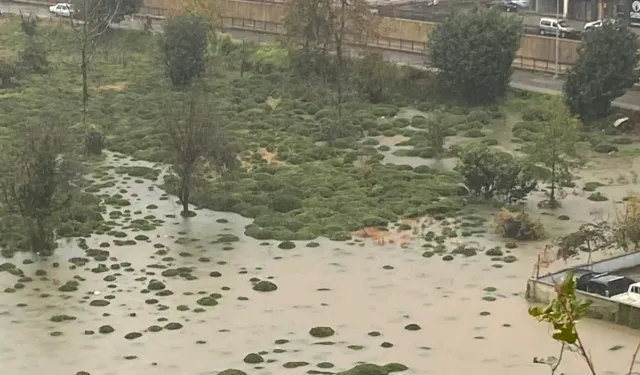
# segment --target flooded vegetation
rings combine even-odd
[[[170,87],[157,60],[157,37],[143,32],[114,30],[91,64],[87,118],[92,127],[86,131],[79,109],[81,83],[70,30],[62,23],[40,23],[39,34],[51,42],[51,65],[46,74],[28,74],[0,92],[0,134],[4,141],[21,135],[21,128],[52,120],[71,129],[70,147],[103,137],[106,150],[98,156],[78,155],[72,185],[60,187],[66,202],[51,218],[57,246],[49,255],[28,247],[30,233],[5,199],[1,224],[0,321],[6,339],[0,346],[1,369],[11,374],[225,374],[385,374],[401,371],[413,374],[460,372],[534,375],[546,370],[531,362],[534,356],[556,354],[546,327],[529,318],[523,289],[548,241],[596,218],[610,218],[637,186],[637,138],[607,131],[583,129],[577,148],[590,162],[574,171],[575,183],[558,187],[561,208],[538,208],[548,197],[548,188],[541,183],[520,204],[501,204],[471,196],[457,168],[460,153],[472,144],[522,157],[539,132],[553,98],[522,92],[510,92],[503,103],[480,107],[461,107],[438,99],[431,74],[393,67],[397,79],[382,102],[372,104],[354,92],[343,104],[344,117],[336,112],[330,86],[305,81],[291,72],[287,52],[278,46],[247,46],[220,35],[203,77],[205,103],[216,109],[216,121],[239,162],[237,168],[222,171],[205,164],[191,195],[193,214],[185,215],[177,195],[176,168],[165,127],[168,107],[187,101],[181,91]],[[623,374],[637,342],[637,332],[604,322],[580,321],[582,333],[602,374]],[[538,242],[502,238],[495,229],[502,205],[530,215],[545,229]],[[12,59],[28,42],[17,19],[2,19],[0,26],[0,56]],[[560,370],[568,374],[582,373],[584,364],[574,356],[567,356]],[[433,118],[441,125],[443,144],[433,143]],[[563,261],[551,262],[550,268],[564,267]]]

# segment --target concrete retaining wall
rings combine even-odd
[[[282,3],[270,2],[260,2],[240,0],[215,0],[215,5],[220,11],[222,17],[240,20],[245,24],[249,23],[268,24],[265,28],[284,30],[281,25],[285,13],[286,5]],[[415,45],[424,45],[427,41],[430,33],[437,25],[434,23],[387,17],[380,17],[380,40],[396,40],[395,44],[406,46]],[[519,58],[538,62],[537,66],[545,66],[541,62],[555,62],[556,42],[555,38],[532,35],[523,35],[520,48],[517,54]],[[561,39],[559,45],[560,54],[558,59],[562,65],[571,65],[576,59],[580,41]],[[144,0],[144,7],[141,12],[147,9],[151,15],[160,15],[162,9],[171,10],[179,9],[183,4],[183,0]],[[547,69],[537,69],[535,63],[532,67],[536,70],[549,70]]]
[[[593,301],[589,309],[588,316],[592,318],[604,320],[638,329],[640,329],[640,308],[635,306],[622,303],[597,295],[580,291],[575,291],[579,298]],[[532,302],[547,303],[556,297],[555,286],[564,276],[571,269],[565,269],[555,273],[544,276],[538,279],[528,279],[525,297]],[[589,269],[595,272],[616,272],[628,268],[637,267],[640,263],[640,252],[634,252],[603,260],[586,265],[582,265],[574,268],[580,268]]]

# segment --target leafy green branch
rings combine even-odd
[[[584,317],[585,317],[592,301],[579,298],[576,294],[576,286],[574,271],[569,271],[555,287],[556,297],[545,306],[538,306],[529,308],[529,315],[541,322],[548,322],[553,328],[552,338],[561,343],[560,353],[558,357],[551,357],[543,358],[534,356],[533,363],[544,364],[549,366],[553,375],[561,364],[565,350],[574,351],[584,360],[589,370],[591,375],[597,375],[595,369],[593,361],[586,348],[579,334],[577,327],[577,322]],[[634,353],[629,370],[630,375],[633,371],[634,364],[640,348],[640,343]]]

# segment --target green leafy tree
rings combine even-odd
[[[484,144],[474,143],[466,147],[459,155],[460,159],[455,170],[462,175],[465,185],[472,195],[486,199],[496,198],[502,201],[510,203],[523,199],[537,186],[537,180],[528,163],[524,160],[515,158],[509,153],[491,149]]]
[[[571,170],[579,164],[579,159],[576,148],[579,137],[579,123],[577,119],[571,116],[566,107],[560,99],[553,99],[549,104],[549,119],[538,123],[540,129],[531,145],[524,149],[530,153],[532,162],[545,168],[549,171],[547,180],[550,184],[549,199],[549,206],[553,208],[558,206],[557,197],[557,185],[571,181],[572,177]]]
[[[199,14],[195,12],[185,11],[170,18],[167,24],[164,28],[164,32],[159,39],[166,74],[174,86],[179,87],[183,87],[188,85],[205,71],[206,55],[209,27],[208,21]]]
[[[36,37],[37,33],[38,19],[31,14],[27,16],[21,14],[21,29],[28,39],[28,43],[26,48],[20,52],[20,59],[24,67],[30,71],[41,74],[47,72],[49,64],[47,51],[43,44],[37,41]]]
[[[430,61],[437,70],[441,85],[451,96],[470,104],[479,104],[494,101],[498,98],[503,97],[508,87],[512,72],[512,63],[519,46],[523,28],[521,18],[506,17],[496,10],[481,9],[474,12],[456,12],[449,15],[429,36],[428,47]]]
[[[355,83],[358,91],[372,103],[379,103],[386,99],[390,93],[391,89],[398,78],[397,67],[393,64],[384,60],[382,53],[375,51],[367,51],[356,63],[356,75]]]
[[[591,300],[583,300],[576,295],[576,286],[574,272],[570,271],[565,274],[563,278],[555,287],[556,297],[543,307],[538,306],[529,308],[529,315],[541,322],[549,323],[553,330],[552,338],[561,343],[560,352],[558,357],[534,357],[534,363],[549,365],[552,375],[554,375],[561,362],[565,351],[569,348],[576,352],[587,364],[592,375],[597,375],[590,355],[581,338],[577,329],[577,324],[579,320],[586,316],[588,308],[591,304]]]
[[[443,127],[443,117],[440,112],[436,112],[427,119],[427,137],[429,146],[431,147],[436,157],[436,158],[440,158],[444,153],[445,137],[446,136]]]
[[[0,194],[2,201],[1,209],[4,216],[10,216],[21,222],[27,247],[35,252],[50,254],[55,246],[52,218],[54,214],[62,210],[70,200],[70,196],[65,193],[73,175],[67,152],[71,149],[65,127],[56,123],[25,125],[15,135],[12,141],[2,145],[2,151],[0,155],[0,166],[3,172],[0,176]]]
[[[637,82],[640,75],[636,70],[639,60],[637,53],[637,35],[629,29],[615,23],[606,23],[601,27],[588,32],[586,37],[578,52],[578,60],[568,72],[564,88],[567,105],[572,113],[579,116],[584,120],[591,120],[605,117],[610,113],[612,101],[621,96]]]

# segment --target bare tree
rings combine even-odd
[[[0,176],[0,192],[5,214],[14,216],[22,221],[25,236],[32,251],[48,254],[52,252],[55,246],[54,236],[51,220],[53,215],[68,204],[71,196],[64,193],[65,188],[69,186],[72,175],[65,153],[69,150],[69,143],[65,128],[57,123],[46,123],[26,126],[21,130],[13,144],[2,145],[1,165],[3,172]]]
[[[333,7],[333,12],[329,12],[332,21],[333,37],[336,59],[336,79],[338,118],[340,128],[342,124],[342,106],[344,99],[344,83],[347,82],[348,76],[345,65],[346,61],[345,54],[346,45],[350,43],[359,45],[366,44],[375,33],[376,25],[374,16],[369,10],[367,0],[339,0],[339,3]]]
[[[82,77],[82,114],[83,124],[86,124],[87,108],[89,99],[88,76],[89,65],[99,48],[104,35],[107,33],[112,23],[117,23],[123,20],[125,15],[129,15],[138,11],[142,2],[141,0],[80,0],[78,13],[74,13],[69,19],[70,24],[74,32],[80,53],[80,62],[79,66]]]
[[[223,171],[233,168],[238,161],[227,143],[223,139],[217,117],[210,107],[203,99],[203,94],[197,89],[189,93],[183,106],[168,115],[165,125],[169,138],[169,143],[174,160],[173,167],[177,176],[176,189],[179,199],[183,207],[181,214],[184,217],[194,216],[193,212],[189,211],[190,196],[199,176],[197,172],[202,168],[212,168],[218,171]]]
[[[565,260],[578,255],[580,251],[588,252],[588,258],[587,263],[591,263],[592,252],[600,251],[611,247],[615,242],[615,237],[611,226],[605,221],[601,221],[596,223],[589,223],[581,225],[577,231],[556,239],[553,243],[557,248],[557,259],[561,259]]]

